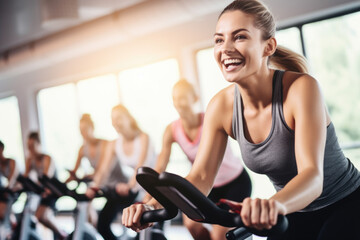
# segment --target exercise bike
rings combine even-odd
[[[157,210],[147,211],[142,215],[141,222],[144,223],[162,221],[174,218],[177,214],[179,209],[191,219],[198,222],[216,224],[227,227],[235,228],[226,234],[227,240],[239,240],[252,239],[250,235],[254,234],[260,236],[273,236],[280,235],[286,231],[288,224],[287,218],[283,215],[279,215],[277,224],[270,229],[260,230],[244,227],[240,215],[221,208],[211,201],[189,182],[185,179],[175,174],[164,172],[160,174],[148,167],[142,167],[138,169],[136,178],[140,185],[154,197],[164,208]]]
[[[4,217],[0,222],[0,240],[6,240],[11,239],[13,232],[13,231],[10,218],[11,216],[12,205],[16,200],[19,192],[15,192],[8,188],[0,188],[0,197],[1,201],[6,202],[6,207],[4,213]]]
[[[20,229],[15,234],[14,239],[23,240],[41,240],[39,233],[37,231],[36,226],[37,220],[35,216],[35,213],[40,203],[41,197],[40,195],[44,192],[44,188],[38,185],[30,179],[23,176],[19,175],[16,181],[20,182],[23,187],[23,191],[25,191],[27,195],[27,199],[23,211],[20,225]]]
[[[103,239],[93,226],[88,222],[88,206],[91,200],[84,194],[80,194],[75,191],[68,188],[65,183],[60,182],[57,178],[50,178],[45,175],[39,179],[41,183],[49,189],[50,189],[52,193],[59,197],[66,196],[72,197],[77,203],[75,214],[75,227],[73,232],[69,235],[68,239],[77,240],[101,240]],[[98,197],[103,195],[97,195]]]

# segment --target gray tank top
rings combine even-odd
[[[98,163],[101,157],[101,141],[100,141],[97,143],[95,156],[92,156],[90,152],[90,146],[88,144],[84,144],[83,152],[84,158],[85,156],[88,160],[90,164],[93,169],[96,169]]]
[[[111,161],[111,166],[110,164],[109,170],[103,180],[100,184],[101,187],[105,186],[108,187],[115,187],[117,183],[127,183],[128,181],[128,179],[124,173],[119,161],[116,156],[114,156]]]
[[[235,87],[232,126],[233,134],[237,141],[240,147],[243,160],[247,167],[254,172],[267,175],[277,191],[281,190],[291,179],[297,175],[297,167],[295,158],[294,135],[294,131],[288,127],[285,121],[283,113],[282,79],[284,72],[278,70],[274,72],[273,83],[272,110],[272,125],[269,135],[263,142],[256,144],[249,142],[244,136],[242,101],[237,84]],[[348,159],[344,155],[339,145],[334,126],[331,122],[327,128],[327,134],[324,158],[324,176],[323,191],[320,197],[315,200],[301,211],[311,211],[322,208],[335,202],[343,198],[353,192],[360,184],[360,173]]]

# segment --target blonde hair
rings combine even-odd
[[[276,26],[274,18],[272,14],[268,8],[261,2],[257,0],[235,0],[231,3],[223,10],[219,16],[219,19],[226,12],[239,10],[246,14],[253,16],[254,20],[254,26],[262,31],[263,40],[267,40],[275,36]],[[281,46],[277,46],[275,53],[269,57],[269,65],[273,66],[280,69],[304,73],[308,73],[306,61],[304,57],[286,48]]]
[[[125,114],[130,120],[130,125],[133,130],[141,131],[141,130],[138,125],[136,120],[135,119],[130,113],[126,107],[122,104],[118,104],[112,108],[112,112],[118,112],[122,114]]]
[[[80,121],[80,123],[84,123],[89,124],[94,130],[94,123],[92,119],[90,114],[86,113],[82,115]]]
[[[185,79],[181,79],[175,83],[173,87],[173,91],[180,88],[184,89],[188,92],[192,94],[193,94],[193,96],[197,97],[197,94],[193,85]]]

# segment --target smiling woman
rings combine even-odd
[[[78,1],[78,19],[51,29],[41,27],[41,1],[16,0],[12,1],[0,1],[0,121],[0,140],[6,144],[5,155],[17,160],[21,168],[26,150],[26,132],[39,131],[45,152],[52,157],[58,168],[58,180],[64,180],[69,176],[66,170],[75,166],[82,141],[80,118],[83,113],[89,113],[94,123],[93,138],[111,141],[119,136],[112,125],[111,108],[122,103],[137,120],[139,128],[148,134],[157,153],[161,152],[166,126],[180,117],[173,105],[172,87],[180,79],[188,79],[200,99],[193,105],[195,113],[206,112],[204,119],[204,139],[197,158],[210,161],[198,176],[194,170],[190,176],[197,182],[211,182],[212,175],[226,138],[237,137],[246,147],[240,147],[235,138],[229,141],[236,156],[242,157],[253,183],[252,200],[258,198],[265,203],[272,197],[282,196],[281,205],[290,206],[285,212],[292,212],[289,202],[306,203],[295,191],[303,189],[309,184],[309,199],[329,199],[334,196],[334,201],[350,193],[351,189],[344,188],[344,195],[340,194],[342,185],[332,184],[349,177],[346,187],[357,187],[355,172],[345,156],[356,166],[360,167],[360,108],[360,55],[359,0],[314,0],[291,1],[286,0],[264,1],[269,8],[255,0],[237,0],[218,16],[232,0],[165,0]],[[187,176],[192,166],[178,144],[171,144],[171,157],[165,171]],[[292,134],[294,139],[283,140],[264,154],[250,154],[247,149],[262,149],[277,136],[281,132]],[[69,212],[76,206],[71,198],[63,198],[57,202],[58,211],[70,218]],[[81,161],[78,173],[80,177],[93,170],[88,161]],[[333,126],[344,154],[325,137],[331,136],[336,144]],[[302,58],[286,50],[282,46],[306,57],[309,76]],[[100,211],[106,199],[95,199],[94,206]],[[281,168],[279,176],[287,181],[276,181],[274,167]],[[337,160],[332,165],[330,149],[336,149]],[[335,174],[324,167],[332,166],[338,168]],[[292,209],[297,213],[309,205]],[[20,201],[17,208],[20,213],[23,205]],[[243,124],[238,126],[234,115]],[[285,172],[287,162],[292,167]],[[284,153],[291,153],[291,157],[285,158]],[[341,170],[349,166],[350,172]],[[122,234],[118,227],[114,233]],[[210,154],[207,145],[212,146]],[[68,231],[73,231],[70,223]]]
[[[233,84],[218,92],[211,100],[206,110],[202,137],[193,167],[186,178],[206,195],[209,193],[223,156],[227,137],[231,136],[238,141],[244,162],[252,171],[268,175],[277,191],[272,197],[260,199],[247,198],[241,203],[236,203],[241,209],[240,214],[245,225],[257,229],[268,229],[276,224],[278,214],[288,215],[290,229],[283,236],[273,237],[267,239],[325,239],[360,238],[353,221],[360,212],[360,208],[357,203],[360,199],[360,173],[344,155],[338,144],[334,126],[328,113],[317,81],[306,73],[306,65],[303,58],[294,52],[278,47],[275,37],[275,24],[273,16],[260,1],[248,0],[235,0],[221,13],[216,26],[214,56],[225,79]],[[136,231],[147,226],[139,223],[141,213],[148,207],[158,208],[162,207],[152,199],[147,206],[132,206],[124,210],[123,223]]]

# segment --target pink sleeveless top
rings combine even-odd
[[[243,166],[240,159],[234,155],[228,143],[225,151],[223,160],[221,164],[217,175],[214,182],[214,187],[219,187],[231,182],[233,180],[240,175],[243,169]],[[185,132],[181,123],[181,119],[179,119],[174,121],[171,125],[173,138],[179,145],[187,157],[190,162],[193,163],[195,159],[199,144],[202,132],[202,123],[198,130],[196,138],[192,141],[188,138]],[[204,115],[205,114],[201,113],[201,121],[203,122]]]

